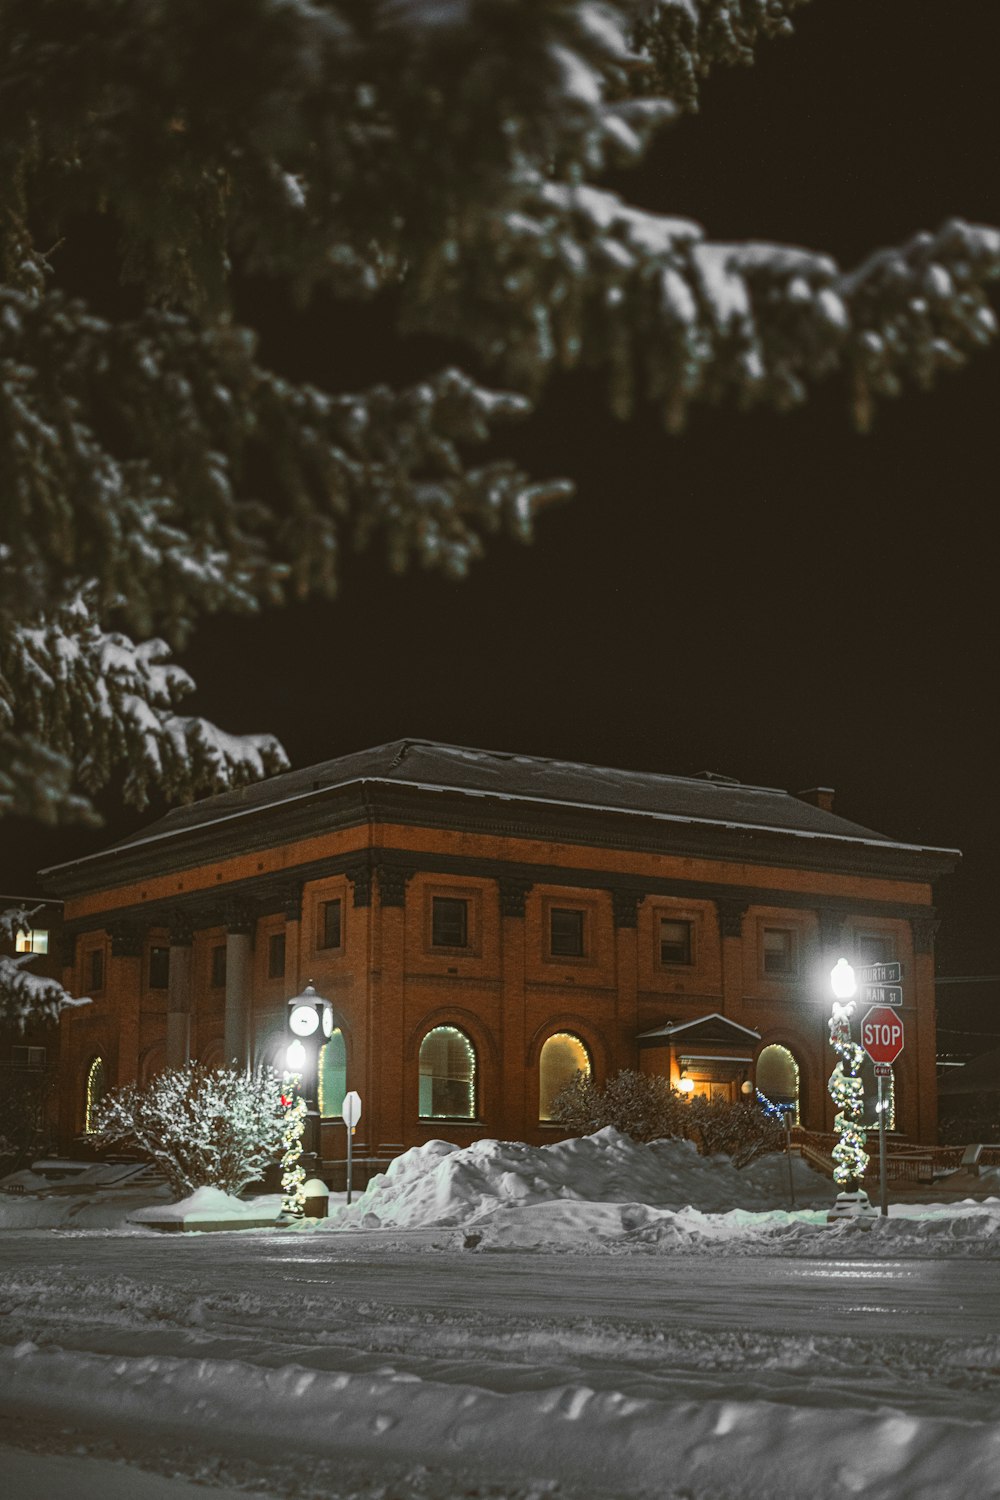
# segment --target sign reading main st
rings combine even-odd
[[[874,1063],[892,1064],[903,1049],[904,1041],[903,1019],[891,1008],[877,1005],[866,1013],[861,1024],[861,1044]]]

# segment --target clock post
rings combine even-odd
[[[320,1050],[333,1032],[333,1008],[331,1002],[318,994],[312,984],[308,983],[302,992],[288,1001],[288,1027],[292,1037],[287,1053],[287,1065],[290,1072],[298,1075],[300,1090],[306,1105],[301,1162],[308,1178],[318,1175],[321,1160],[320,1119],[318,1099],[318,1066]]]

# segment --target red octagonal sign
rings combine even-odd
[[[866,1052],[874,1062],[892,1064],[903,1049],[904,1041],[903,1022],[897,1011],[887,1006],[875,1006],[866,1013],[861,1024],[861,1041]]]

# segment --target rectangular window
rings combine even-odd
[[[340,899],[323,902],[319,908],[319,922],[317,947],[321,949],[340,948],[342,944],[342,903]]]
[[[222,988],[226,982],[226,962],[227,952],[226,945],[221,944],[213,947],[211,953],[211,985],[215,988]]]
[[[14,1065],[36,1068],[44,1068],[46,1061],[46,1048],[42,1046],[16,1045],[11,1046],[11,1060]]]
[[[666,965],[692,965],[692,923],[686,920],[660,919],[660,962]]]
[[[550,955],[555,956],[584,956],[584,912],[579,910],[552,908],[550,912]]]
[[[787,976],[796,973],[795,933],[790,929],[772,928],[764,928],[763,933],[763,970],[766,975]]]
[[[148,984],[150,989],[168,989],[169,973],[169,947],[155,946],[149,950]]]
[[[286,937],[284,932],[270,935],[268,946],[268,977],[273,978],[283,977],[285,972],[285,959]]]
[[[439,947],[462,948],[468,947],[468,902],[464,899],[432,897],[432,945]]]
[[[895,946],[893,938],[888,934],[860,933],[855,936],[855,951],[857,963],[864,965],[889,962],[895,959]]]
[[[102,989],[104,984],[104,954],[102,949],[94,949],[89,953],[88,980],[88,987],[96,991]]]
[[[47,954],[49,934],[47,930],[41,929],[34,929],[27,931],[19,931],[16,936],[15,943],[15,952],[22,953]]]

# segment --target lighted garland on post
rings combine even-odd
[[[850,1190],[862,1181],[869,1162],[866,1150],[866,1132],[861,1123],[864,1101],[864,1088],[860,1070],[865,1055],[862,1047],[851,1039],[850,1020],[855,1006],[852,1001],[843,1006],[835,1000],[829,1025],[831,1044],[838,1055],[838,1061],[830,1077],[828,1087],[837,1109],[834,1126],[838,1139],[832,1153],[835,1164],[834,1179],[843,1189]]]
[[[786,1122],[786,1116],[794,1111],[795,1105],[788,1103],[775,1103],[758,1088],[756,1092],[756,1098],[762,1109],[763,1114],[768,1118],[775,1120],[783,1126]]]
[[[282,1139],[283,1152],[280,1165],[282,1169],[281,1186],[284,1194],[282,1209],[284,1213],[297,1217],[304,1215],[306,1174],[301,1161],[303,1136],[307,1107],[305,1097],[297,1091],[298,1075],[285,1073],[282,1086],[282,1104],[286,1109]]]

